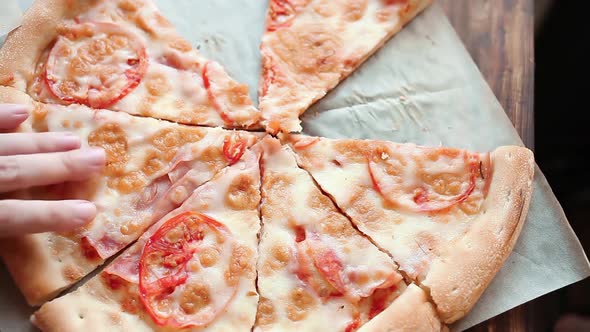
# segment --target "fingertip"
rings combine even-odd
[[[13,104],[0,104],[0,129],[13,129],[17,127],[28,118],[29,114],[29,105]]]
[[[93,220],[97,213],[97,208],[93,203],[86,201],[76,201],[72,209],[73,215],[73,220],[76,224],[80,225],[84,225]]]

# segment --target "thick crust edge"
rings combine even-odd
[[[534,168],[534,158],[532,152],[525,148],[514,146],[505,146],[497,149],[491,154],[494,170],[488,195],[483,205],[483,213],[475,220],[467,233],[440,253],[439,257],[432,262],[431,268],[422,285],[429,288],[431,297],[443,322],[449,324],[465,316],[471,309],[492,280],[512,251],[518,237],[527,214],[531,197]]]
[[[79,1],[69,0],[36,0],[24,15],[20,26],[10,33],[0,51],[0,85],[12,86],[22,91],[26,90],[27,83],[32,79],[38,58],[55,38],[57,34],[56,29],[62,20],[76,15],[85,7],[97,1],[94,0],[83,0]]]
[[[124,331],[153,331],[138,315],[129,314],[122,311],[119,304],[109,296],[110,291],[99,278],[96,277],[74,292],[45,304],[31,316],[31,322],[41,330],[45,332],[66,332],[95,331],[99,326],[101,330]]]
[[[51,258],[46,245],[50,234],[44,233],[15,238],[3,239],[0,248],[0,253],[10,274],[30,305],[38,305],[49,299],[53,298],[62,290],[71,284],[62,274],[63,267]]]
[[[436,314],[434,307],[428,300],[426,293],[418,286],[411,284],[391,305],[382,312],[360,328],[357,332],[382,332],[405,331],[409,332],[434,331],[441,331],[447,328],[441,323]]]

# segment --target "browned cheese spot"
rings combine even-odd
[[[138,10],[142,4],[142,2],[135,0],[120,0],[118,4],[118,7],[122,10],[130,12],[134,12]]]
[[[220,146],[211,145],[203,150],[201,154],[200,159],[204,162],[208,164],[208,168],[213,171],[224,167],[227,163]]]
[[[200,262],[203,267],[210,267],[216,264],[219,260],[220,254],[218,250],[214,248],[210,247],[204,247],[199,253],[199,258]]]
[[[320,226],[325,233],[334,237],[351,238],[357,235],[356,230],[352,226],[349,220],[338,212],[334,210],[328,214],[325,218],[320,221]]]
[[[240,174],[234,178],[227,191],[225,198],[227,205],[233,209],[240,210],[256,209],[260,200],[260,195],[258,187],[255,183],[255,180],[247,174]]]
[[[301,287],[297,287],[291,291],[289,300],[286,308],[287,312],[287,316],[290,320],[295,321],[299,321],[305,318],[307,314],[311,308],[315,303],[315,299],[308,291]]]
[[[265,275],[269,275],[276,271],[286,267],[289,263],[291,259],[291,251],[289,247],[278,244],[275,245],[270,248],[270,254],[268,258],[264,264],[261,272]]]
[[[275,310],[272,301],[266,298],[261,297],[258,304],[258,308],[256,318],[257,325],[265,326],[266,325],[270,325],[276,320],[275,314]]]
[[[159,97],[164,95],[171,91],[172,89],[171,85],[165,75],[160,73],[149,73],[143,80],[146,87],[147,91],[150,95]]]
[[[344,16],[345,20],[350,21],[357,21],[363,17],[367,9],[368,4],[368,0],[347,0],[344,11]]]
[[[35,103],[32,111],[33,119],[32,128],[37,132],[45,132],[49,131],[46,116],[47,118],[48,111],[45,106],[45,105],[39,103]]]
[[[297,29],[281,29],[276,32],[277,37],[276,44],[272,46],[275,52],[282,61],[289,66],[292,71],[301,75],[307,75],[316,76],[323,73],[337,72],[340,61],[338,59],[338,52],[340,51],[342,42],[336,31],[333,31],[324,27],[320,24],[310,24],[301,26]]]
[[[100,147],[104,149],[106,153],[106,174],[109,176],[122,176],[129,157],[127,153],[128,146],[126,133],[117,123],[108,123],[103,125],[90,133],[88,137],[88,142],[90,146]]]
[[[210,288],[206,285],[201,283],[196,283],[187,285],[181,294],[180,305],[184,312],[190,315],[199,312],[212,303]]]
[[[239,281],[239,279],[247,274],[252,273],[254,269],[253,264],[250,264],[254,254],[251,249],[241,245],[236,245],[232,250],[232,256],[231,254],[229,269],[225,273],[225,277],[226,283],[230,286],[235,286]]]

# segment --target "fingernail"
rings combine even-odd
[[[14,116],[19,117],[28,116],[29,112],[27,105],[17,104],[4,104],[0,105],[0,111],[10,113]]]
[[[80,144],[80,138],[77,136],[71,133],[64,133],[57,138],[57,144],[61,147],[78,147]]]
[[[99,148],[90,148],[92,149],[79,150],[76,158],[78,162],[86,164],[92,167],[101,167],[105,165],[106,159],[105,153],[103,149]]]
[[[84,224],[90,221],[96,216],[97,210],[94,204],[89,202],[81,202],[77,204],[76,204],[73,209],[74,219],[79,222]]]

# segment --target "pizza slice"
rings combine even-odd
[[[260,226],[258,207],[260,202],[260,178],[258,154],[248,149],[244,154],[243,159],[217,173],[213,179],[197,188],[183,204],[156,223],[135,243],[97,275],[75,291],[43,305],[32,317],[32,322],[45,332],[57,331],[61,332],[90,330],[135,331],[250,331],[255,321],[258,298],[256,287],[257,238]]]
[[[10,85],[30,94],[35,100],[48,103],[81,104],[92,107],[169,120],[179,123],[234,128],[256,128],[261,114],[253,105],[248,93],[248,87],[237,82],[228,75],[221,65],[200,55],[186,40],[179,36],[172,24],[161,14],[151,0],[36,0],[24,16],[21,26],[10,34],[0,52],[0,85]]]
[[[73,198],[90,200],[97,205],[98,216],[88,225],[69,233],[42,233],[0,241],[0,252],[10,272],[29,303],[38,304],[52,297],[93,270],[97,266],[139,237],[143,231],[160,217],[177,207],[188,195],[192,189],[210,179],[220,169],[239,160],[244,151],[256,141],[256,136],[250,133],[201,127],[190,127],[148,118],[134,117],[124,113],[101,110],[95,111],[80,105],[51,105],[34,102],[27,95],[12,88],[0,87],[0,102],[29,104],[33,111],[28,120],[20,126],[20,131],[51,132],[69,131],[81,137],[83,147],[93,146],[105,148],[107,157],[107,165],[102,174],[82,183],[68,183],[32,189],[18,193],[17,197],[24,199],[38,199],[49,200]]]
[[[512,146],[500,147],[490,153],[479,153],[443,147],[428,147],[380,141],[291,136],[285,139],[296,151],[299,165],[308,171],[321,187],[352,220],[358,229],[390,253],[409,278],[428,288],[441,318],[446,323],[451,323],[464,316],[472,307],[498,271],[512,250],[526,217],[531,196],[534,162],[532,152],[525,148]]]
[[[258,274],[258,287],[260,298],[257,321],[254,331],[355,331],[389,307],[407,287],[391,258],[372,244],[369,240],[356,230],[348,219],[340,213],[329,198],[321,192],[308,173],[298,167],[294,155],[287,146],[282,146],[277,139],[265,138],[261,143],[264,149],[261,165],[262,173],[262,200],[261,215],[263,224],[259,249]],[[434,310],[421,289],[414,286],[400,302],[413,302],[411,311],[388,310],[381,319],[392,327],[401,328],[428,326],[430,331],[439,331],[441,327]],[[410,316],[404,317],[400,316],[401,311]],[[409,320],[413,325],[405,325]]]
[[[262,60],[262,75],[259,88],[259,108],[262,112],[263,124],[268,132],[299,132],[301,129],[299,117],[310,105],[321,98],[354,70],[417,14],[430,4],[431,0],[338,0],[334,1],[314,0],[270,0],[261,48]]]

